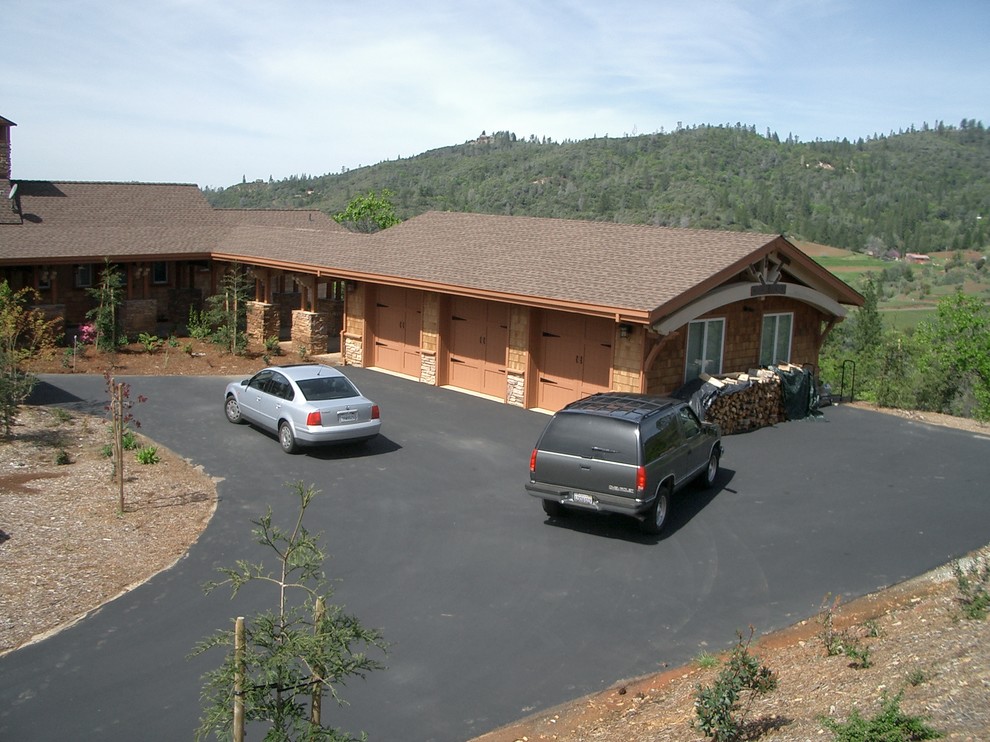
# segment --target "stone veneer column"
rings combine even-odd
[[[530,356],[529,340],[530,336],[531,310],[527,307],[512,306],[510,310],[507,359],[507,377],[506,402],[511,405],[526,407],[526,379]]]
[[[367,285],[363,283],[356,283],[348,282],[342,333],[342,356],[344,364],[363,367],[365,363],[364,352],[364,340],[366,329],[365,323],[366,303],[368,295]],[[369,353],[369,362],[373,356]]]
[[[327,353],[328,347],[327,320],[325,316],[320,313],[301,310],[293,310],[292,315],[292,324],[291,337],[294,348],[304,349],[307,355],[321,355]]]
[[[249,300],[247,304],[247,327],[246,332],[249,348],[256,350],[264,349],[267,340],[273,337],[278,339],[280,330],[280,311],[277,305]]]
[[[441,296],[434,292],[424,292],[421,312],[420,353],[421,366],[420,371],[420,382],[436,386],[438,381],[438,362],[437,355],[439,348],[440,329],[439,331]]]

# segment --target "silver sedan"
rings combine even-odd
[[[276,434],[285,453],[296,453],[300,446],[344,442],[364,442],[378,435],[381,425],[379,406],[361,394],[355,385],[337,369],[321,364],[299,364],[264,368],[251,378],[228,384],[225,391],[224,411],[229,422],[237,424],[248,422]]]

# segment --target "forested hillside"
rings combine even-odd
[[[870,253],[985,249],[990,239],[990,133],[980,121],[965,120],[957,126],[940,124],[857,140],[802,142],[744,126],[702,126],[646,135],[557,142],[499,132],[471,142],[337,174],[292,176],[279,181],[247,182],[222,189],[205,189],[214,206],[236,208],[317,208],[332,214],[342,211],[355,195],[390,189],[397,213],[403,220],[428,210],[442,210],[584,219],[782,233],[791,237]]]

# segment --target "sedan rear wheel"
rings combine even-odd
[[[244,422],[239,406],[234,396],[230,394],[225,401],[224,409],[226,417],[230,423],[236,424],[240,424]]]
[[[278,434],[280,445],[283,451],[288,454],[292,454],[299,450],[291,427],[287,422],[283,422],[279,425]]]

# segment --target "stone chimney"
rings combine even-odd
[[[11,180],[12,169],[11,164],[11,128],[17,124],[0,116],[0,224],[20,223],[21,219],[17,206],[16,194],[12,191],[15,187]]]

